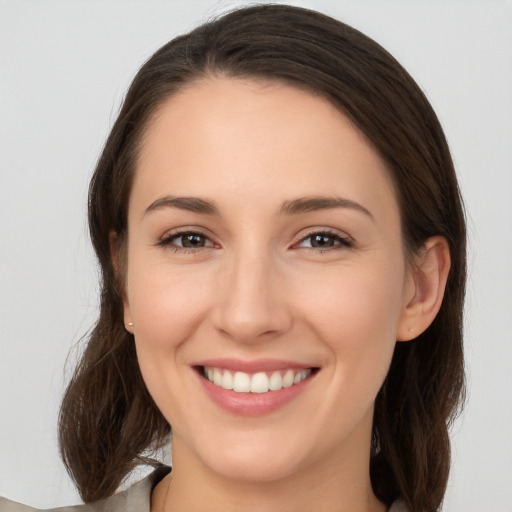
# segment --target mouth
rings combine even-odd
[[[295,386],[309,378],[318,371],[318,368],[292,368],[269,371],[261,371],[253,373],[248,373],[240,370],[236,371],[224,368],[209,366],[200,366],[196,368],[200,375],[216,386],[237,393],[249,393],[262,394],[277,391]]]
[[[315,376],[320,371],[320,367],[308,366],[299,362],[271,359],[262,359],[250,361],[230,358],[216,358],[195,363],[192,367],[196,374],[201,387],[212,402],[230,414],[256,417],[276,412],[302,395],[307,394],[306,390],[311,388]]]

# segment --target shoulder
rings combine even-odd
[[[170,469],[165,466],[161,466],[145,478],[124,491],[102,500],[92,503],[72,506],[47,509],[43,512],[150,512],[150,504],[151,492],[156,485],[163,477],[169,473]],[[42,512],[42,509],[38,509],[25,505],[0,497],[0,512]]]

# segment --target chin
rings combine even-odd
[[[278,457],[273,457],[265,454],[260,451],[258,455],[249,458],[246,456],[233,453],[233,456],[222,456],[213,461],[209,465],[212,471],[227,479],[235,481],[242,481],[248,483],[268,483],[281,480],[297,472],[299,465],[288,457],[282,457],[283,453]]]
[[[199,464],[223,478],[234,481],[242,481],[248,483],[268,483],[281,480],[300,472],[305,468],[311,465],[313,454],[308,452],[308,439],[300,439],[297,433],[290,435],[284,432],[272,432],[272,425],[268,425],[263,431],[257,428],[249,429],[242,433],[234,431],[225,432],[225,437],[219,432],[211,432],[208,440],[203,439],[202,443],[191,446],[197,457]]]

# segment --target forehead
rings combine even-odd
[[[216,195],[220,197],[235,193],[237,197],[253,193],[247,200],[279,198],[292,199],[296,196],[320,194],[356,195],[359,201],[373,202],[377,199],[396,209],[392,184],[384,162],[367,139],[346,116],[323,98],[293,86],[275,82],[226,78],[212,78],[194,83],[164,102],[151,119],[143,139],[138,159],[133,193],[147,197],[147,201],[165,193],[178,193],[182,195]]]

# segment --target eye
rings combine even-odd
[[[316,232],[310,234],[299,242],[298,246],[301,247],[310,248],[322,251],[345,247],[351,247],[352,243],[349,238],[330,232]]]
[[[174,247],[177,251],[181,248],[186,249],[200,249],[206,247],[213,247],[214,245],[210,239],[202,233],[190,231],[175,233],[162,239],[158,244],[162,246],[169,246]]]

